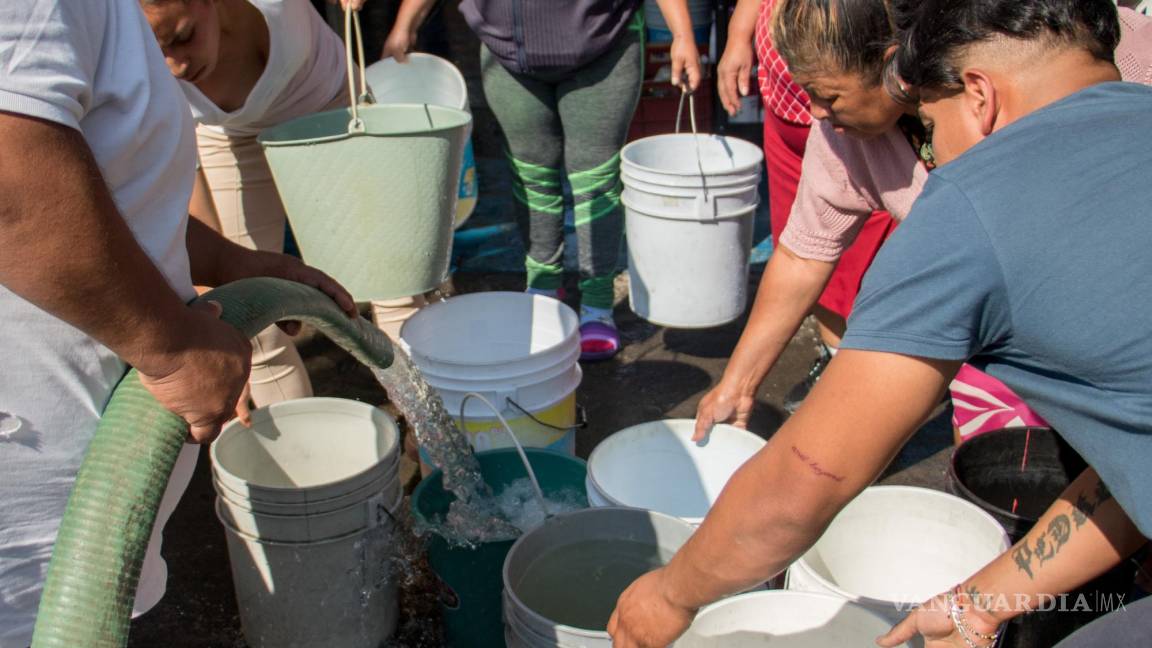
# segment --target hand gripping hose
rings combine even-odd
[[[185,421],[164,409],[140,383],[138,373],[131,369],[115,389],[87,451],[66,508],[52,556],[34,630],[33,648],[120,648],[126,645],[136,585],[155,517],[171,471],[188,433]],[[328,296],[310,287],[280,279],[260,278],[240,281],[215,289],[199,299],[219,302],[224,309],[221,318],[250,337],[279,320],[297,320],[312,324],[366,365],[386,369],[393,361],[392,347],[386,336],[363,318],[349,319]]]

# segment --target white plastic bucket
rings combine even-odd
[[[752,245],[753,219],[757,204],[762,154],[758,147],[742,140],[714,135],[675,134],[650,137],[630,143],[620,152],[628,248],[629,289],[631,308],[638,316],[657,324],[681,328],[705,328],[725,324],[739,318],[747,305],[748,257]]]
[[[316,542],[344,536],[378,525],[387,520],[391,512],[399,509],[404,497],[397,478],[385,489],[368,498],[331,511],[319,512],[277,514],[254,511],[243,502],[234,502],[223,496],[218,497],[218,505],[235,529],[262,540],[281,542]]]
[[[644,423],[624,429],[608,437],[593,450],[588,461],[588,498],[591,506],[623,506],[653,510],[678,517],[696,525],[700,524],[732,475],[766,444],[765,440],[748,431],[728,425],[715,425],[704,447],[691,441],[695,423],[693,419],[675,419]]]
[[[397,582],[391,572],[392,535],[395,530],[389,518],[377,525],[336,538],[314,542],[288,543],[272,541],[244,533],[237,528],[218,500],[217,514],[224,527],[241,623],[247,644],[253,648],[377,648],[395,631],[399,614]],[[398,506],[389,512],[396,515]]]
[[[584,548],[582,543],[602,541],[627,541],[649,546],[655,558],[663,565],[689,538],[695,529],[684,521],[655,512],[621,508],[594,508],[556,516],[520,538],[509,551],[503,567],[504,613],[508,648],[611,648],[611,639],[604,628],[581,628],[563,624],[541,614],[534,609],[540,602],[532,598],[540,594],[526,587],[542,567],[546,568],[550,559],[566,547]],[[589,593],[572,588],[547,591],[550,609],[563,609],[569,605],[586,604]],[[603,553],[583,556],[594,563],[602,558],[605,571],[611,571],[615,555],[608,553],[611,544],[597,548],[590,544],[588,551]],[[619,595],[603,592],[605,599],[596,603],[610,611]]]
[[[515,292],[487,292],[458,296],[426,307],[405,322],[400,335],[414,363],[430,386],[440,395],[447,410],[478,451],[514,445],[487,407],[473,398],[467,405],[465,422],[460,421],[460,406],[468,392],[477,392],[499,408],[523,445],[574,452],[574,430],[577,420],[575,392],[581,380],[578,317],[566,304],[547,297]]]
[[[210,448],[215,482],[238,495],[235,499],[284,504],[303,504],[339,498],[362,488],[398,467],[399,433],[395,421],[383,411],[366,403],[336,398],[303,398],[278,403],[252,411],[250,428],[234,420],[225,426],[219,438]]]
[[[675,648],[750,648],[768,645],[774,648],[875,648],[875,637],[887,633],[891,626],[885,619],[863,607],[835,596],[814,593],[787,591],[766,591],[744,594],[720,601],[701,610],[684,636],[674,644]],[[899,644],[907,648],[910,644]]]
[[[816,544],[787,570],[787,589],[833,594],[861,604],[894,622],[903,618],[912,605],[923,602],[975,573],[1011,546],[1004,530],[992,516],[971,503],[943,492],[908,486],[874,486],[866,489],[839,513]]]
[[[409,53],[407,63],[399,63],[393,58],[383,59],[367,67],[365,73],[367,82],[378,104],[413,104],[424,103],[458,109],[470,112],[467,88],[463,75],[452,63],[442,58],[427,53]],[[459,228],[473,212],[478,199],[478,186],[472,140],[469,136],[465,145],[460,174],[458,199],[455,216],[454,227]]]

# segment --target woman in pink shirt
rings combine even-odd
[[[818,120],[809,134],[796,199],[788,222],[761,281],[750,319],[719,384],[702,399],[697,411],[697,437],[702,437],[713,423],[729,421],[746,426],[757,389],[823,290],[843,253],[873,212],[886,209],[896,220],[902,220],[921,191],[932,166],[930,145],[914,106],[898,102],[899,84],[885,69],[893,37],[892,19],[885,0],[777,0],[772,23],[772,39],[799,85],[810,95],[812,116]],[[966,366],[953,384],[954,424],[960,437],[1013,425],[1042,425],[1046,423],[998,380]],[[1124,80],[1152,84],[1152,20],[1121,8],[1122,38],[1115,58]]]

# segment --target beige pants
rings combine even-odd
[[[283,251],[286,215],[262,150],[255,137],[229,137],[199,126],[196,133],[200,160],[222,227],[223,236],[252,250]],[[286,400],[312,396],[313,390],[301,358],[291,339],[276,326],[271,326],[258,334],[253,340],[252,368],[250,382],[252,399],[258,407]]]

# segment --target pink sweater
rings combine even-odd
[[[854,240],[860,228],[873,211],[886,210],[899,221],[906,217],[928,178],[928,171],[916,155],[899,128],[894,127],[884,135],[868,139],[859,139],[836,133],[828,122],[820,122],[811,129],[807,143],[797,195],[787,224],[779,242],[802,258],[834,262]],[[1115,54],[1117,65],[1125,81],[1152,85],[1152,19],[1128,9],[1120,8],[1122,38]]]

